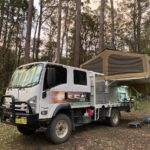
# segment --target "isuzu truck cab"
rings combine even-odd
[[[100,73],[95,72],[82,69],[49,62],[38,62],[19,66],[13,74],[5,95],[1,98],[0,105],[0,116],[3,123],[13,124],[17,127],[18,131],[25,135],[33,134],[36,130],[44,127],[47,139],[56,144],[62,143],[68,140],[71,134],[75,127],[95,121],[100,120],[104,120],[112,126],[118,126],[120,119],[120,111],[125,111],[129,112],[131,108],[133,103],[130,99],[127,91],[125,86],[121,86],[122,91],[119,93],[120,90],[117,90],[115,86],[110,87],[110,82],[104,80],[104,75]]]

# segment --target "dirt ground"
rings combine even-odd
[[[73,133],[68,142],[65,143],[60,145],[54,145],[48,142],[45,137],[44,133],[39,133],[39,132],[34,135],[30,136],[26,136],[26,137],[17,132],[16,128],[9,125],[0,124],[0,150],[150,150],[150,126],[146,125],[141,128],[129,128],[128,125],[129,122],[135,120],[141,120],[145,117],[150,115],[150,114],[149,114],[133,112],[131,113],[124,113],[122,114],[122,118],[120,126],[116,128],[111,128],[113,127],[106,126],[99,122],[95,122],[91,124],[82,126],[83,127],[78,127]]]

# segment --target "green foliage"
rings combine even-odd
[[[150,37],[145,35],[149,32],[148,26],[147,28],[145,27],[149,25],[145,25],[150,21],[149,15],[150,11],[149,7],[150,9],[149,1],[147,0],[142,0],[144,1],[140,1],[141,9],[141,23],[138,22],[140,16],[139,11],[138,5],[137,2],[139,1],[123,1],[119,2],[119,5],[116,11],[117,13],[115,24],[116,24],[116,34],[117,42],[116,40],[117,49],[123,50],[125,48],[132,52],[145,53],[147,53],[149,45]],[[141,46],[140,50],[138,50],[138,38],[139,38]],[[140,37],[138,37],[138,28],[140,28]]]
[[[8,84],[10,78],[14,69],[21,64],[24,56],[24,50],[25,36],[28,8],[28,0],[0,0],[0,67],[0,94],[2,93]],[[34,9],[33,16],[33,26],[32,28],[35,33],[35,37],[32,37],[31,42],[31,56],[33,51],[39,53],[40,58],[39,61],[52,61],[54,60],[57,42],[57,34],[58,14],[57,1],[53,0],[49,1],[42,0],[43,2],[42,23],[40,45],[39,51],[37,52],[32,41],[34,38],[37,39],[36,22],[38,28],[39,22],[39,14],[38,10]],[[135,53],[138,45],[137,38],[137,34],[138,20],[140,15],[138,14],[139,10],[137,3],[137,1],[118,1],[118,7],[114,9],[115,19],[115,41],[116,49],[121,50],[128,50]],[[89,4],[93,0],[87,0],[82,2],[81,25],[81,32],[80,37],[81,41],[80,50],[80,64],[88,60],[94,56],[99,53],[99,10],[92,10]],[[62,25],[61,46],[62,54],[61,63],[71,65],[73,65],[73,63],[75,52],[75,34],[77,29],[75,28],[76,6],[76,1],[72,0],[63,1],[62,8]],[[141,4],[141,10],[140,37],[141,49],[140,53],[145,53],[150,55],[150,6],[148,0],[142,0],[140,4]],[[110,1],[106,1],[105,12],[105,47],[110,48],[111,38],[111,12]],[[37,40],[35,40],[35,44],[37,44]]]
[[[2,0],[1,6],[0,9],[0,52],[0,65],[1,63],[0,70],[0,95],[1,93],[3,94],[7,85],[8,85],[11,75],[14,70],[19,64],[21,60],[21,54],[23,50],[22,47],[24,35],[23,36],[24,28],[24,24],[26,17],[25,18],[28,5],[27,0]]]
[[[140,109],[140,100],[138,99],[136,100],[135,100],[134,104],[134,108],[136,111]]]

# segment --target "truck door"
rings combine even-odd
[[[48,117],[50,106],[50,101],[51,93],[50,89],[47,84],[48,69],[48,67],[45,68],[45,73],[43,78],[43,82],[41,86],[41,94],[40,103],[39,107],[40,105],[39,118],[42,119],[47,119]]]
[[[52,113],[53,115],[53,110],[55,110],[55,108],[59,105],[58,103],[53,101],[53,96],[51,95],[55,92],[53,91],[58,91],[58,87],[62,85],[62,84],[66,84],[67,82],[67,72],[66,68],[62,67],[63,66],[53,65],[49,65],[46,67],[45,74],[43,83],[42,92],[40,106],[40,117],[43,118],[47,118],[51,117]]]

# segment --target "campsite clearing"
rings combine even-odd
[[[111,150],[149,150],[150,148],[150,126],[144,126],[141,128],[134,129],[132,128],[128,128],[128,122],[135,120],[139,120],[144,118],[145,117],[149,116],[149,114],[144,112],[136,112],[134,111],[130,113],[123,113],[121,123],[119,127],[115,128],[110,127],[103,124],[99,122],[95,122],[91,124],[80,127],[78,127],[69,140],[69,141],[63,144],[59,145],[54,145],[46,141],[44,134],[39,132],[34,135],[26,137],[21,135],[19,132],[17,132],[16,128],[12,126],[3,124],[0,123],[0,150],[9,150],[13,149],[20,150],[45,150],[49,149],[58,150],[96,150],[100,149]]]

